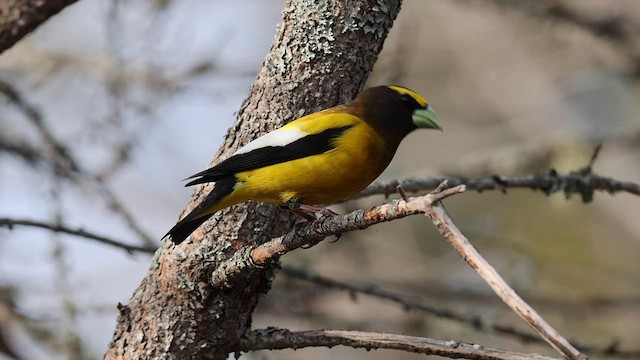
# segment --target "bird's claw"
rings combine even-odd
[[[311,242],[305,245],[300,246],[300,248],[305,249],[309,249],[313,247],[319,243],[321,241],[316,240],[315,241],[311,241]]]
[[[332,243],[336,243],[341,238],[343,234],[341,233],[335,235],[335,239],[329,242]]]

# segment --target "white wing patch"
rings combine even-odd
[[[251,152],[253,150],[265,147],[274,147],[285,146],[308,135],[308,134],[297,128],[294,127],[290,128],[281,128],[262,136],[254,140],[237,150],[233,155]]]

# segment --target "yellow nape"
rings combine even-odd
[[[421,107],[426,108],[427,106],[427,102],[422,96],[415,92],[409,89],[399,86],[389,86],[387,87],[395,91],[399,94],[402,95],[407,94],[409,95],[416,100]]]

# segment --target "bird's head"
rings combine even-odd
[[[362,115],[365,120],[387,138],[399,143],[405,136],[417,128],[436,129],[442,130],[441,122],[433,109],[421,95],[407,88],[399,86],[379,86],[366,89],[355,99],[350,108],[354,109],[357,115]]]
[[[407,88],[399,86],[387,86],[387,88],[395,92],[402,102],[404,107],[411,113],[411,118],[414,125],[419,128],[435,129],[442,130],[442,126],[440,121],[433,109],[421,95]]]

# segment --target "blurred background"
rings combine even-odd
[[[206,167],[215,154],[271,44],[284,2],[280,0],[207,1],[203,0],[81,0],[47,22],[33,34],[0,56],[0,218],[34,220],[84,229],[137,246],[157,247],[161,236],[174,224],[193,190],[183,188],[181,179]],[[556,169],[564,173],[586,166],[596,143],[605,143],[593,170],[618,179],[640,182],[640,2],[629,0],[497,1],[406,0],[368,84],[401,84],[426,95],[445,125],[444,133],[416,132],[406,139],[382,179],[447,175],[475,176],[528,174]],[[293,252],[282,260],[289,273],[280,275],[254,315],[253,328],[275,326],[298,330],[326,328],[379,331],[457,340],[517,351],[556,354],[546,346],[490,329],[501,325],[525,332],[529,330],[490,290],[423,217],[412,217],[342,236],[340,241]],[[448,211],[462,230],[514,288],[567,338],[589,346],[625,354],[609,358],[640,358],[640,198],[627,194],[598,193],[592,203],[523,190],[465,194],[447,200]],[[150,256],[40,229],[16,226],[11,230],[0,227],[0,359],[97,359],[104,354],[114,329],[118,302],[125,303],[148,269]],[[293,275],[301,268],[346,283],[388,290],[402,298],[459,315],[476,323],[441,318],[378,298],[322,286]],[[246,354],[249,359],[416,359],[424,356],[388,351],[365,351],[340,347]],[[386,200],[381,196],[336,205],[338,212],[370,207]]]

